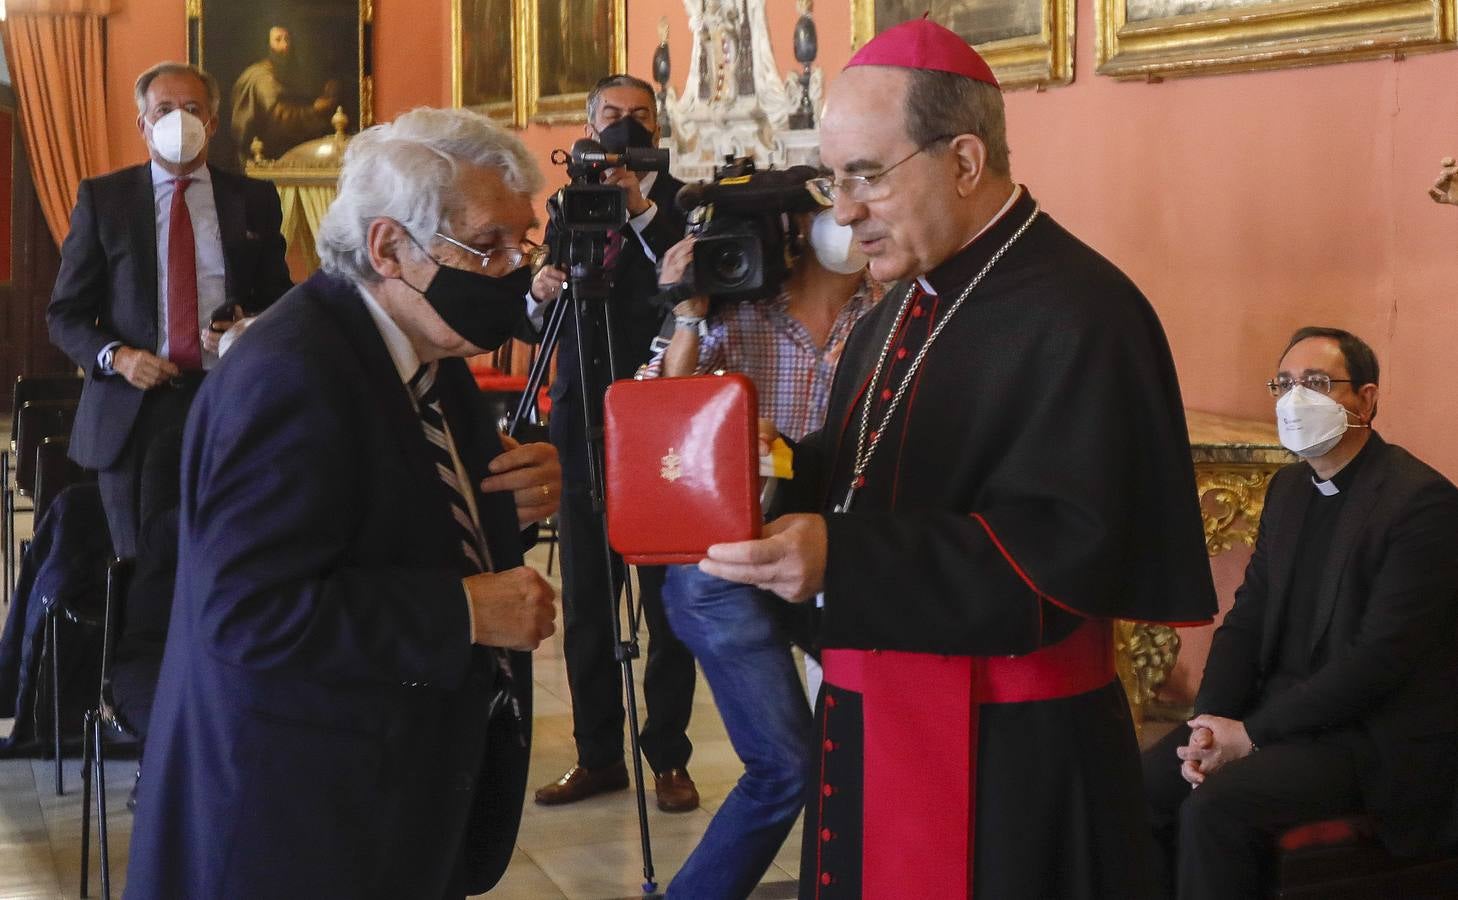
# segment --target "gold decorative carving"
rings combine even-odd
[[[1137,728],[1142,725],[1145,710],[1154,699],[1159,689],[1166,681],[1175,664],[1181,642],[1176,630],[1167,626],[1133,622],[1121,620],[1115,623],[1115,641],[1116,669],[1129,699]]]
[[[964,34],[986,60],[1005,89],[1064,85],[1073,82],[1075,9],[1073,0],[997,0],[974,14],[982,18],[1002,19],[1010,12],[1032,5],[1031,15],[1039,22],[1037,33],[979,42],[972,40],[977,36]],[[922,0],[901,0],[888,4],[883,0],[852,0],[852,43],[855,50],[884,28],[921,15],[929,6]],[[932,4],[932,18],[960,32],[952,5],[944,0],[940,5]],[[882,7],[883,21],[877,22],[877,7]],[[960,15],[971,16],[975,13],[969,7]]]
[[[1144,78],[1234,72],[1359,60],[1453,47],[1455,42],[1455,0],[1142,0],[1097,0],[1095,11],[1096,72],[1103,75]]]
[[[1275,469],[1262,466],[1236,468],[1196,468],[1196,486],[1201,509],[1208,555],[1213,557],[1229,550],[1237,543],[1254,546],[1267,485]]]
[[[1273,424],[1247,421],[1187,410],[1195,478],[1208,556],[1215,557],[1239,544],[1254,545],[1270,477],[1294,458],[1279,445]],[[1160,709],[1155,697],[1175,666],[1181,642],[1176,630],[1168,626],[1120,621],[1115,623],[1116,668],[1127,693],[1137,729],[1157,712],[1182,720],[1189,710],[1176,708]]]

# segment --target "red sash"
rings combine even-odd
[[[864,736],[863,781],[862,896],[872,898],[903,896],[954,898],[972,896],[979,707],[986,703],[1009,703],[1058,699],[1099,689],[1115,677],[1111,623],[1106,620],[1089,620],[1063,641],[1019,657],[964,657],[890,651],[826,650],[822,658],[826,684],[862,695]],[[906,776],[937,772],[937,779]]]

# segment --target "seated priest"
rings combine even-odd
[[[1458,768],[1458,508],[1458,491],[1448,479],[1371,429],[1378,401],[1378,364],[1369,345],[1342,329],[1307,327],[1294,333],[1271,382],[1281,443],[1304,460],[1278,471],[1270,483],[1255,550],[1230,612],[1216,632],[1191,720],[1149,749],[1143,757],[1145,787],[1167,892],[1183,898],[1257,897],[1275,836],[1298,823],[1362,811],[1375,817],[1382,841],[1396,854],[1419,854],[1454,842]]]

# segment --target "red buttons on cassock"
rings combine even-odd
[[[923,316],[924,312],[923,308],[919,305],[912,308],[911,314],[913,318],[919,318]]]
[[[907,348],[903,347],[898,349],[896,353],[896,357],[898,360],[907,358],[908,352]]]
[[[834,877],[829,873],[823,873],[820,878],[820,883],[823,885],[828,886],[834,883]]]
[[[836,705],[836,700],[834,696],[826,694],[825,705],[828,708],[834,708]],[[857,488],[864,484],[864,479],[862,478],[858,480]]]
[[[887,388],[881,392],[881,400],[889,401],[894,396],[894,392],[891,389]]]
[[[824,750],[827,752],[833,752],[836,748],[835,743],[831,740],[828,739],[824,741]]]
[[[834,835],[829,828],[823,828],[820,833],[820,837],[821,841],[826,842],[833,841]]]
[[[822,793],[826,798],[831,796],[836,792],[832,785],[827,784],[822,787]]]

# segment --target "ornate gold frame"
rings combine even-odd
[[[527,62],[527,45],[524,40],[527,11],[524,7],[525,0],[511,0],[512,14],[512,55],[511,68],[513,83],[512,100],[479,105],[471,107],[506,125],[521,127],[527,122],[527,102],[525,88]],[[464,106],[464,77],[462,0],[451,0],[451,45],[452,105]]]
[[[1039,35],[1014,38],[977,45],[976,49],[990,65],[1004,89],[1039,88],[1072,83],[1074,76],[1074,38],[1076,17],[1074,0],[1041,0],[1041,26]],[[875,0],[852,0],[852,49],[858,49],[876,34]]]
[[[527,121],[549,124],[577,123],[586,122],[586,104],[587,92],[541,96],[540,91],[539,59],[536,52],[538,33],[538,0],[521,0],[522,22],[521,48],[523,62],[519,71],[525,90],[523,118]],[[613,38],[609,54],[611,71],[622,72],[627,70],[626,0],[602,0],[609,3]]]
[[[1122,78],[1212,74],[1351,61],[1455,46],[1455,0],[1276,0],[1255,5],[1129,23],[1127,0],[1097,0],[1095,11],[1096,73]]]
[[[363,129],[373,124],[373,98],[372,45],[374,0],[358,0],[359,9],[358,38],[359,104],[359,128]],[[204,0],[186,0],[187,57],[190,64],[203,67],[204,50],[203,13]],[[220,3],[225,0],[213,0]]]

